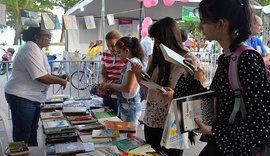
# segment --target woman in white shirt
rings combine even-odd
[[[11,75],[8,81],[5,86],[5,97],[10,107],[12,116],[13,132],[13,141],[24,141],[30,146],[38,146],[37,139],[37,134],[38,124],[40,112],[40,104],[46,100],[46,94],[50,84],[59,84],[65,88],[67,81],[68,77],[66,75],[60,76],[55,76],[51,75],[50,65],[49,65],[47,57],[41,49],[49,46],[51,38],[51,33],[47,30],[43,30],[39,27],[30,27],[22,32],[23,39],[26,43],[20,48],[14,59],[13,68]]]

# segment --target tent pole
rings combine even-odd
[[[101,16],[101,30],[102,44],[102,52],[105,48],[105,0],[102,0]]]
[[[141,36],[142,24],[142,12],[143,6],[143,2],[140,2],[140,9],[139,22],[140,22],[139,25],[139,40],[141,40]]]

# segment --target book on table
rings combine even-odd
[[[49,111],[58,110],[62,110],[63,106],[63,103],[52,103],[50,104],[45,104],[41,107],[42,111]]]
[[[85,114],[87,111],[87,109],[84,103],[80,101],[65,101],[63,105],[63,113],[81,113]]]
[[[62,154],[60,155],[67,154],[73,154],[85,152],[85,149],[83,143],[79,142],[71,142],[71,143],[55,144],[55,153],[58,154]]]
[[[146,144],[143,145],[138,147],[134,149],[127,152],[125,152],[124,151],[123,156],[129,156],[131,155],[138,156],[142,155],[140,156],[149,156],[147,155],[151,156],[150,152],[151,153],[155,153],[156,151],[150,146],[152,145]]]
[[[120,156],[121,154],[119,150],[118,150],[116,146],[105,146],[103,147],[97,147],[95,151],[91,152],[76,154],[76,156]]]
[[[44,143],[49,144],[61,143],[68,142],[76,142],[77,140],[77,134],[74,132],[70,132],[72,133],[62,133],[56,134],[46,135],[46,140],[45,140],[46,142]]]
[[[45,134],[47,134],[61,132],[65,129],[67,129],[71,128],[71,126],[66,119],[49,119],[47,120],[42,120],[42,123]]]
[[[102,112],[100,112],[94,113],[94,116],[98,119],[106,118],[113,117],[117,116],[115,112],[111,110],[110,111]]]
[[[131,122],[115,121],[106,120],[105,123],[106,129],[111,130],[117,130],[121,133],[134,133],[136,132],[136,128]]]
[[[24,155],[28,155],[29,151],[27,144],[23,141],[19,141],[17,142],[11,142],[8,144],[8,148],[7,155],[14,156]]]
[[[194,120],[194,118],[201,120],[204,124],[209,125],[213,124],[216,120],[217,94],[216,92],[212,91],[206,91],[208,92],[204,92],[187,96],[175,99],[173,99],[172,103],[173,105],[176,122],[177,132],[181,132],[181,133],[192,130],[197,129],[198,127]]]
[[[93,119],[94,117],[90,115],[84,115],[82,116],[67,116],[67,120],[72,121],[76,121],[89,120]]]
[[[41,120],[50,119],[63,119],[64,117],[62,112],[60,111],[54,111],[52,112],[41,112],[40,115]]]
[[[107,143],[112,142],[112,138],[93,138],[92,135],[79,135],[80,138],[83,143],[86,142],[90,142],[99,144],[100,143]]]
[[[133,149],[137,148],[145,144],[146,144],[146,142],[140,138],[136,137],[131,137],[133,138],[128,138],[120,140],[119,140],[112,142],[112,144],[117,146],[120,150],[125,151],[129,151]]]
[[[103,129],[105,130],[93,130],[92,133],[92,138],[116,138],[120,137],[120,135],[119,131],[116,130],[112,131],[114,130],[109,130],[105,129],[107,130]]]
[[[77,130],[82,131],[96,129],[101,129],[105,128],[105,126],[98,122],[93,123],[79,125],[76,125],[74,126]]]
[[[186,71],[192,75],[194,74],[194,72],[184,61],[185,58],[171,49],[166,46],[162,44],[160,44],[160,47],[166,61],[167,61],[173,64],[183,67]]]

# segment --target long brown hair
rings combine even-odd
[[[155,23],[150,27],[149,32],[150,37],[154,38],[155,42],[155,45],[153,51],[151,64],[149,66],[148,71],[147,71],[149,75],[152,75],[156,67],[158,67],[159,72],[158,73],[157,83],[163,86],[169,86],[169,81],[171,69],[171,63],[166,61],[159,47],[159,43],[161,43],[168,47],[176,52],[181,55],[184,55],[188,52],[183,49],[182,45],[181,32],[179,27],[176,21],[173,19],[169,17],[164,17],[166,18],[161,19]]]

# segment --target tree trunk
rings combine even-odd
[[[20,35],[21,33],[21,27],[17,28],[19,29],[15,29],[15,35],[13,45],[18,45],[19,41],[18,43],[19,39],[21,41]]]
[[[61,36],[60,41],[60,43],[64,43],[65,41],[64,28],[62,28]]]

